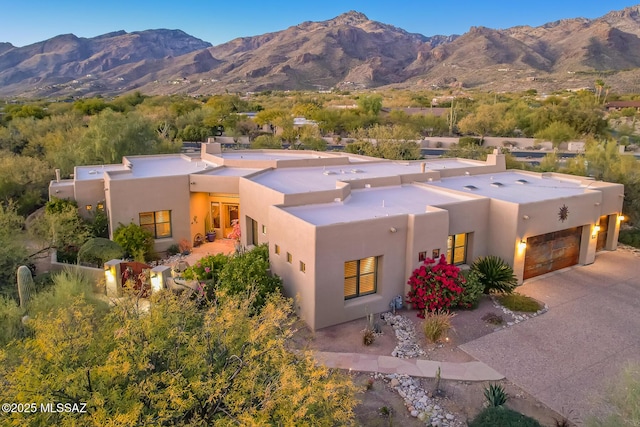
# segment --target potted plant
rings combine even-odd
[[[211,223],[210,216],[205,217],[205,232],[206,238],[208,242],[212,242],[215,240],[216,234],[215,229],[211,228]]]

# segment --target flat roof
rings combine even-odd
[[[299,159],[312,159],[332,157],[334,156],[320,155],[316,153],[302,150],[286,151],[287,150],[274,151],[264,151],[257,150],[253,151],[223,151],[220,156],[226,159],[241,160],[276,160]]]
[[[285,194],[293,194],[334,189],[337,181],[364,180],[371,178],[390,177],[417,173],[421,173],[421,163],[426,163],[426,171],[436,171],[445,169],[464,168],[487,166],[484,162],[477,162],[461,159],[439,159],[410,162],[395,162],[387,161],[358,163],[357,165],[347,165],[289,168],[280,168],[271,170],[250,179]]]
[[[426,211],[427,206],[439,206],[471,199],[463,195],[452,194],[439,190],[425,187],[421,185],[407,184],[403,185],[353,190],[350,195],[343,201],[281,208],[287,212],[305,221],[317,226],[357,221],[389,216],[423,213]]]
[[[115,174],[110,177],[113,179],[127,179],[131,177],[141,178],[146,177],[173,176],[186,175],[209,169],[219,165],[204,161],[198,158],[191,158],[181,155],[153,155],[151,156],[136,156],[126,157],[132,166],[131,168],[124,166],[116,170],[128,170],[132,174],[121,175]]]
[[[528,203],[567,197],[585,193],[587,187],[583,185],[581,179],[562,179],[542,174],[536,175],[508,171],[499,173],[443,178],[439,181],[429,182],[430,185],[452,190],[464,191],[472,194],[484,196],[500,200],[517,203]]]
[[[226,176],[244,176],[261,171],[262,169],[249,168],[231,167],[222,167],[209,170],[201,174],[205,175]]]
[[[123,164],[110,164],[108,165],[102,165],[80,166],[75,167],[75,174],[74,178],[78,181],[91,180],[102,180],[103,178],[104,172],[123,170],[128,170]]]

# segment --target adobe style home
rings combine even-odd
[[[485,162],[460,159],[440,159],[405,162],[383,160],[344,153],[278,150],[223,151],[218,143],[203,144],[199,155],[126,156],[120,165],[76,166],[74,179],[52,181],[49,196],[75,199],[83,212],[105,208],[113,231],[121,224],[137,223],[153,232],[158,252],[183,239],[192,241],[197,234],[205,234],[205,223],[216,229],[219,238],[230,234],[233,220],[240,220],[244,247],[269,242],[271,270],[283,278],[286,295],[295,298],[297,311],[313,330],[388,310],[389,303],[397,294],[406,294],[408,277],[424,258],[436,258],[443,253],[452,264],[469,265],[479,256],[498,255],[512,265],[519,281],[573,265],[594,263],[598,251],[616,249],[623,198],[623,185],[567,175],[506,170],[504,155],[494,152]]]

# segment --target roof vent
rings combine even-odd
[[[515,183],[522,184],[527,184],[530,182],[525,179],[519,179],[515,181],[517,182]]]
[[[336,173],[335,171],[325,170],[327,171],[323,171],[323,174],[328,176],[329,175],[335,175]]]
[[[97,174],[97,171],[95,170],[91,170],[87,173],[90,175],[94,175]]]
[[[492,182],[490,185],[494,187],[503,187],[504,185],[503,183],[499,182]]]
[[[464,188],[471,191],[474,191],[478,189],[479,188],[473,185],[465,185]]]

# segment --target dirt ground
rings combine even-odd
[[[452,320],[453,329],[449,332],[448,341],[437,345],[428,342],[421,331],[422,319],[418,318],[415,311],[403,309],[397,312],[414,321],[417,341],[426,353],[423,359],[452,362],[466,362],[475,360],[457,347],[459,345],[493,332],[502,326],[489,323],[485,319],[491,315],[501,317],[505,325],[513,319],[494,306],[489,297],[483,297],[478,308],[474,310],[457,310],[455,316]],[[362,332],[367,325],[365,318],[323,329],[312,333],[300,322],[295,338],[296,346],[313,350],[370,354],[390,355],[397,343],[393,329],[376,318],[383,331],[371,346],[365,346],[362,341]],[[402,425],[406,427],[426,425],[417,419],[410,416],[402,398],[383,380],[377,379],[371,388],[367,390],[366,383],[373,375],[369,373],[352,373],[355,383],[362,386],[363,391],[359,396],[360,403],[356,409],[358,423],[363,426],[383,426]],[[483,409],[484,399],[483,392],[490,382],[467,382],[441,380],[440,388],[443,392],[439,404],[461,421],[471,420]],[[554,427],[557,420],[562,419],[561,415],[545,406],[507,380],[500,381],[509,395],[507,406],[537,420],[544,426]],[[435,390],[435,379],[422,378],[422,385],[425,391]]]

